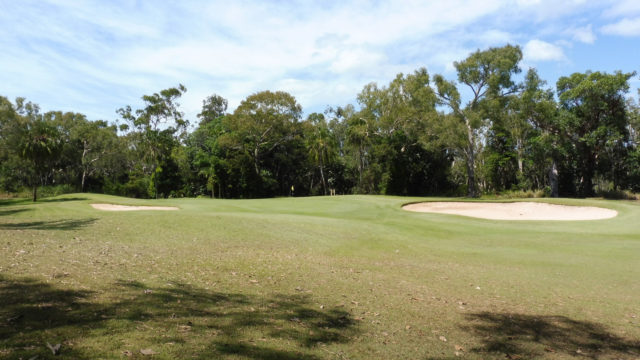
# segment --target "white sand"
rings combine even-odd
[[[482,202],[425,202],[406,205],[402,208],[409,211],[451,214],[487,219],[500,220],[594,220],[613,218],[618,215],[617,211],[598,207],[570,206],[531,202],[494,203]]]
[[[179,210],[179,208],[175,207],[148,206],[130,206],[110,204],[91,204],[92,207],[99,210],[110,211],[131,211],[154,210],[166,211],[170,210]]]

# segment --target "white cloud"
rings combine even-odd
[[[547,42],[536,39],[532,39],[525,46],[523,50],[523,54],[524,60],[528,62],[547,61],[563,61],[567,59],[561,47]]]
[[[609,17],[614,17],[627,16],[634,15],[640,13],[640,2],[636,0],[616,0],[611,6],[611,7],[604,11],[604,16]]]
[[[640,17],[635,18],[625,18],[615,23],[609,24],[602,27],[601,30],[603,33],[612,35],[629,36],[640,36]]]
[[[566,31],[571,35],[573,40],[576,41],[588,44],[593,44],[597,38],[593,32],[591,23],[589,25],[582,27],[573,28]]]

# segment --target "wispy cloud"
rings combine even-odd
[[[589,44],[593,44],[596,40],[596,36],[592,29],[592,25],[590,24],[585,26],[579,27],[571,28],[567,30],[567,34],[570,35],[572,40],[583,43]]]
[[[617,22],[603,26],[601,30],[605,34],[625,36],[640,36],[640,16],[635,18],[625,18]]]
[[[524,60],[528,62],[547,61],[562,61],[567,59],[561,47],[547,42],[536,39],[529,41],[525,46],[523,50],[523,54]]]

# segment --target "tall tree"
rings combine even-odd
[[[184,135],[189,123],[179,109],[178,99],[186,92],[186,88],[181,84],[176,87],[163,90],[158,93],[142,96],[145,107],[134,112],[129,105],[116,111],[121,116],[137,135],[139,142],[138,150],[148,166],[143,166],[143,172],[149,176],[153,185],[153,194],[157,199],[160,194],[160,184],[176,175],[169,171],[163,171],[163,165],[168,166],[175,165],[170,157],[173,147],[177,145],[177,136]]]
[[[585,197],[594,195],[593,180],[600,158],[605,156],[608,148],[625,143],[629,138],[625,96],[629,89],[628,80],[636,73],[623,73],[619,71],[612,74],[597,72],[575,73],[568,77],[561,77],[557,83],[557,89],[560,105],[564,111],[563,122],[566,134],[571,141],[576,151],[578,163],[578,194]]]
[[[192,162],[198,175],[206,178],[205,188],[209,191],[212,198],[215,197],[216,189],[216,185],[218,188],[218,196],[222,198],[222,183],[224,170],[221,165],[224,161],[222,151],[219,145],[218,140],[226,131],[223,124],[223,119],[226,115],[227,105],[227,100],[218,95],[212,95],[203,101],[202,111],[198,115],[200,122],[197,129],[190,135],[186,145],[190,148]]]
[[[325,174],[325,166],[331,161],[335,154],[335,144],[330,132],[327,122],[323,114],[317,113],[312,113],[307,118],[305,122],[306,127],[304,132],[305,144],[309,152],[309,156],[313,167],[311,171],[311,182],[310,191],[313,191],[314,168],[318,170],[320,175],[320,182],[322,186],[322,194],[327,196],[327,180]]]
[[[517,87],[511,76],[520,71],[518,64],[522,57],[522,52],[518,46],[507,45],[499,48],[492,48],[482,51],[478,50],[461,62],[453,62],[458,74],[458,82],[471,91],[471,98],[463,108],[461,95],[456,83],[446,80],[440,75],[433,76],[440,104],[447,106],[452,110],[450,115],[442,116],[440,124],[433,127],[438,133],[437,137],[452,150],[461,155],[466,163],[467,181],[467,195],[475,198],[478,194],[475,174],[476,158],[479,146],[482,141],[479,137],[482,131],[486,129],[490,120],[486,117],[488,107],[493,106],[502,98],[517,91]]]
[[[552,90],[545,88],[546,82],[540,78],[536,70],[532,68],[527,72],[520,92],[509,97],[508,103],[505,114],[505,127],[514,141],[518,167],[518,180],[521,188],[528,188],[533,185],[542,186],[541,174],[533,172],[526,173],[525,162],[537,171],[548,172],[552,175],[549,181],[553,195],[557,197],[557,181],[553,177],[554,171],[557,171],[556,160],[559,156],[559,150],[557,106]],[[532,147],[544,144],[535,149]],[[545,154],[540,154],[541,150]]]
[[[295,139],[300,140],[300,129],[299,125],[302,109],[293,96],[285,92],[262,91],[252,95],[243,100],[233,114],[224,118],[224,127],[229,130],[220,140],[226,147],[238,151],[252,162],[253,173],[252,178],[258,182],[254,185],[259,187],[257,196],[263,196],[277,190],[282,196],[283,189],[297,184],[289,184],[279,183],[278,178],[283,182],[293,181],[292,177],[296,177],[293,173],[299,166],[286,163],[294,158],[293,149],[288,148]],[[281,156],[287,152],[287,156]]]
[[[200,126],[204,126],[209,122],[219,118],[225,115],[227,111],[228,105],[228,100],[219,95],[214,94],[204,99],[201,112],[197,115],[200,120]]]
[[[62,148],[62,143],[60,139],[60,133],[54,125],[46,121],[39,116],[29,117],[22,132],[20,148],[20,155],[26,160],[30,162],[33,170],[32,184],[33,192],[33,201],[36,202],[37,198],[37,187],[44,182],[44,178],[52,168]]]

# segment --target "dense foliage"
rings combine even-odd
[[[640,190],[640,106],[629,95],[629,81],[636,73],[579,72],[559,79],[555,94],[532,68],[519,81],[521,48],[509,45],[475,52],[455,65],[457,81],[438,75],[431,77],[423,67],[410,74],[400,74],[387,85],[367,84],[357,97],[358,105],[339,106],[303,117],[302,107],[290,93],[265,91],[250,95],[232,112],[227,112],[227,100],[215,94],[204,100],[197,127],[190,127],[177,102],[186,89],[183,85],[143,96],[144,108],[133,110],[129,105],[117,110],[123,125],[117,126],[104,121],[90,121],[82,114],[53,111],[42,113],[37,105],[18,98],[13,102],[0,96],[0,189],[10,193],[32,188],[34,201],[39,185],[61,185],[76,191],[89,191],[137,197],[162,197],[207,196],[225,198],[322,195],[355,193],[409,195],[476,195],[514,190],[541,191],[552,196],[591,196],[597,191]]]

